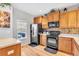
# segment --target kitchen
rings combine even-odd
[[[2,24],[0,21],[0,28],[1,26],[0,33],[1,31],[0,38],[1,38],[0,41],[1,44],[0,49],[1,54],[2,52],[1,56],[5,55],[6,56],[19,56],[17,55],[22,56],[79,56],[79,41],[78,43],[79,39],[79,4],[75,4],[71,3],[70,4],[66,3],[62,3],[57,5],[57,2],[56,4],[50,3],[45,3],[47,4],[41,3],[37,3],[33,5],[34,4],[28,3],[30,4],[25,3],[25,4],[20,3],[20,4],[15,3],[11,5],[12,7],[10,9],[10,13],[12,13],[8,15],[10,15],[10,19],[8,20],[10,20],[8,26],[2,26]],[[28,14],[32,12],[37,13],[39,14]],[[0,13],[1,17],[0,18],[3,17],[3,13]],[[49,10],[45,9],[48,7],[45,8],[45,6],[48,6]],[[36,11],[35,9],[33,10],[30,8],[36,8]],[[44,7],[44,9],[45,10],[41,9],[42,8]],[[2,5],[6,5],[4,4],[6,3],[2,4]],[[37,9],[36,7],[35,5],[37,5]],[[29,9],[32,11],[28,11]],[[39,13],[37,12],[39,9]],[[2,11],[4,9],[3,7]],[[42,6],[43,6],[43,7],[39,7]],[[24,7],[23,9],[21,8]],[[10,5],[9,3],[8,5]],[[13,21],[12,19],[13,17]],[[27,14],[26,12],[27,11]]]

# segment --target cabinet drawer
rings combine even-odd
[[[5,50],[5,54],[8,55],[15,55],[17,46],[9,46],[11,47],[7,47]]]
[[[20,56],[21,54],[21,45],[19,44],[11,46],[10,46],[3,48],[2,48],[0,52],[2,53],[1,56]]]

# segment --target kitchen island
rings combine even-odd
[[[20,56],[21,54],[21,45],[20,41],[17,40],[13,38],[0,38],[0,56]]]

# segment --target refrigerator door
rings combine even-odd
[[[31,35],[32,33],[31,38],[31,43],[38,44],[38,25],[36,24],[32,24],[32,28],[30,29],[32,30],[31,33],[32,31]]]
[[[31,37],[37,37],[38,31],[38,25],[37,24],[33,24],[32,27],[32,34],[33,36]]]

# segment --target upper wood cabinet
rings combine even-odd
[[[42,28],[45,29],[49,28],[48,27],[48,21],[46,16],[37,16],[39,17],[35,17],[33,20],[33,23],[36,24],[42,24]]]
[[[79,28],[79,8],[77,11],[77,28]]]
[[[76,19],[79,19],[77,16],[79,15],[78,12],[79,14],[79,10],[77,13],[77,10],[71,10],[73,11],[69,11],[64,13],[60,13],[60,28],[77,28],[79,26],[78,22],[79,24],[79,20]]]
[[[32,23],[35,24],[36,22],[36,18],[33,18]]]
[[[60,28],[79,28],[79,10],[71,10],[73,11],[64,12],[60,12],[58,11],[49,13],[47,16],[40,16],[36,17],[33,19],[33,23],[38,24],[42,24],[42,28],[47,29],[48,27],[48,22],[54,22],[59,21],[60,23]]]
[[[63,52],[65,52],[71,54],[72,54],[72,39],[71,38],[61,37],[60,37],[58,42],[59,44],[58,45],[58,49]]]
[[[77,25],[77,11],[75,10],[71,11],[69,11],[68,14],[68,28],[76,28],[77,27],[76,23]]]
[[[59,11],[58,11],[54,13],[53,16],[53,21],[59,21],[59,15],[60,17]]]
[[[60,28],[68,28],[68,16],[67,12],[65,13],[60,13],[60,21],[59,19],[60,24]]]
[[[42,21],[42,27],[43,29],[47,29],[48,27],[48,21],[46,16],[43,16]]]
[[[39,17],[35,17],[33,20],[33,23],[36,24],[41,24],[42,22],[42,20],[43,16],[37,16]]]
[[[49,13],[47,16],[48,22],[52,22],[53,20],[53,13]]]
[[[48,22],[52,22],[59,21],[59,11],[55,11],[57,12],[52,12],[47,15]]]

